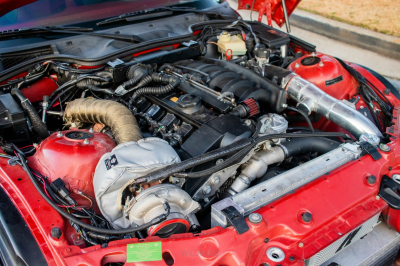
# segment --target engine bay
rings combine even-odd
[[[313,180],[318,176],[366,154],[376,156],[376,148],[391,141],[385,129],[392,126],[393,106],[384,93],[377,89],[349,64],[336,58],[313,51],[308,45],[292,39],[289,35],[259,23],[221,22],[204,25],[192,41],[135,56],[128,60],[117,59],[104,65],[87,67],[54,60],[41,62],[30,68],[25,76],[13,78],[2,84],[0,126],[4,155],[28,159],[22,165],[49,203],[63,215],[76,235],[83,238],[82,247],[106,245],[115,240],[156,236],[163,238],[189,232],[194,234],[219,226],[223,227],[234,226],[239,235],[246,231],[236,217],[247,217],[256,210]],[[54,84],[41,91],[39,100],[29,95],[29,86],[44,79]],[[335,154],[341,161],[325,159],[325,154]],[[268,192],[280,187],[281,192]],[[315,163],[315,168],[304,167]]]

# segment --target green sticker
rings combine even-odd
[[[134,262],[157,261],[158,261],[162,260],[162,253],[161,242],[149,242],[151,243],[146,243],[128,244],[127,247],[127,263]]]

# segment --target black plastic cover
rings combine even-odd
[[[253,31],[261,41],[263,43],[269,48],[274,49],[280,48],[283,45],[288,45],[290,41],[290,36],[287,34],[268,27],[268,28],[262,24],[257,24],[252,26]]]
[[[249,137],[252,133],[249,127],[245,126],[237,116],[231,115],[223,115],[225,116],[218,117],[208,122],[202,126],[190,136],[186,142],[184,142],[181,148],[188,154],[193,157],[199,155],[217,148],[231,144],[231,143],[240,139]]]
[[[27,265],[33,265],[31,266],[40,265],[48,265],[36,241],[27,225],[19,212],[3,189],[0,188],[0,249],[1,265]],[[43,205],[39,204],[37,208],[40,212]]]
[[[0,133],[3,138],[8,140],[21,139],[27,139],[29,136],[29,132],[26,118],[23,110],[14,99],[10,94],[0,95]]]
[[[381,183],[380,190],[378,195],[385,201],[386,201],[391,208],[398,210],[400,210],[400,193],[399,195],[400,188],[400,184],[395,181],[386,175],[385,174],[382,178]]]

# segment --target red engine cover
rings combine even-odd
[[[108,135],[101,133],[91,132],[83,130],[71,130],[69,131],[62,131],[62,136],[55,133],[42,142],[37,148],[36,154],[29,158],[29,166],[43,175],[48,177],[50,183],[60,177],[65,183],[67,188],[71,193],[71,197],[75,199],[80,206],[87,206],[89,201],[76,193],[80,191],[94,199],[93,178],[94,172],[98,162],[102,155],[110,151],[115,147],[115,143]]]

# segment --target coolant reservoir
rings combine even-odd
[[[223,54],[223,58],[226,54],[226,51],[230,49],[232,51],[231,55],[229,51],[229,56],[240,55],[245,55],[247,51],[245,42],[239,37],[235,35],[231,35],[227,32],[225,31],[219,35],[218,39],[218,43],[219,51]]]

